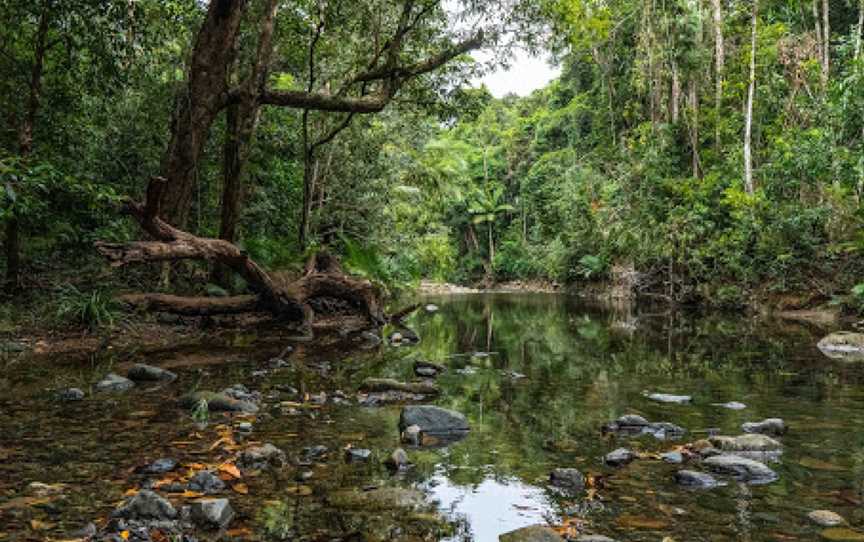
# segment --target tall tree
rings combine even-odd
[[[751,16],[751,41],[749,69],[749,79],[745,115],[744,154],[744,179],[745,189],[748,194],[753,194],[755,190],[753,176],[752,141],[753,110],[756,90],[756,60],[757,50],[758,0],[753,0]]]
[[[712,4],[712,10],[714,37],[715,81],[715,144],[718,151],[721,147],[721,133],[720,122],[723,94],[723,86],[725,67],[725,52],[723,28],[723,19],[722,0],[711,0]]]

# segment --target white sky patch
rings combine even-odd
[[[532,56],[526,51],[519,49],[515,54],[509,70],[500,69],[474,81],[475,85],[485,84],[494,97],[499,98],[511,93],[520,96],[527,96],[533,91],[543,87],[560,75],[560,68],[549,64],[548,60],[542,56]],[[475,58],[480,61],[486,60],[486,53],[481,51],[475,54]]]

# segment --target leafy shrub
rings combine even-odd
[[[72,284],[58,288],[56,316],[59,322],[83,326],[93,332],[103,328],[112,328],[118,318],[119,308],[111,293],[107,291],[96,289],[90,292],[81,291]]]

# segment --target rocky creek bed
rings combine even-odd
[[[381,340],[362,335],[332,349],[279,336],[244,333],[215,334],[203,345],[145,355],[111,348],[83,363],[12,348],[3,349],[0,383],[0,540],[307,540],[578,541],[863,540],[864,438],[858,432],[864,417],[864,366],[823,356],[816,346],[820,332],[801,327],[777,327],[727,318],[673,318],[589,309],[562,295],[512,294],[428,298],[408,330],[389,330]]]

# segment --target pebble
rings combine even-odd
[[[191,518],[198,524],[204,527],[223,529],[233,520],[235,513],[228,499],[222,499],[202,499],[195,501],[191,504]]]
[[[131,380],[138,382],[172,382],[177,379],[177,375],[170,371],[157,367],[145,364],[136,364],[127,372],[127,377]]]
[[[135,385],[133,381],[114,373],[110,373],[102,380],[96,384],[97,391],[108,392],[124,392],[134,387]]]
[[[210,494],[219,493],[225,489],[225,483],[211,471],[204,470],[196,473],[190,480],[188,484],[188,489],[197,493]]]
[[[71,402],[84,400],[85,394],[81,389],[72,387],[64,389],[58,391],[56,395],[57,399],[61,401]]]
[[[749,422],[742,424],[741,428],[744,433],[755,433],[780,436],[786,433],[787,428],[783,420],[779,418],[768,418],[758,422]]]
[[[398,448],[392,452],[385,462],[385,465],[392,470],[403,470],[409,466],[409,459],[407,454],[404,449]]]
[[[347,463],[359,463],[368,462],[371,457],[372,453],[370,449],[354,448],[348,448],[345,453],[345,459]]]
[[[151,475],[154,474],[163,474],[172,471],[177,467],[178,463],[177,461],[171,458],[160,458],[147,465],[146,465],[137,470],[141,474]]]
[[[608,465],[615,467],[623,466],[633,461],[637,457],[635,453],[625,448],[619,448],[607,454],[604,458],[604,462]]]
[[[659,393],[652,393],[647,395],[647,398],[653,401],[664,403],[685,404],[691,401],[691,396],[685,395],[678,395]]]

